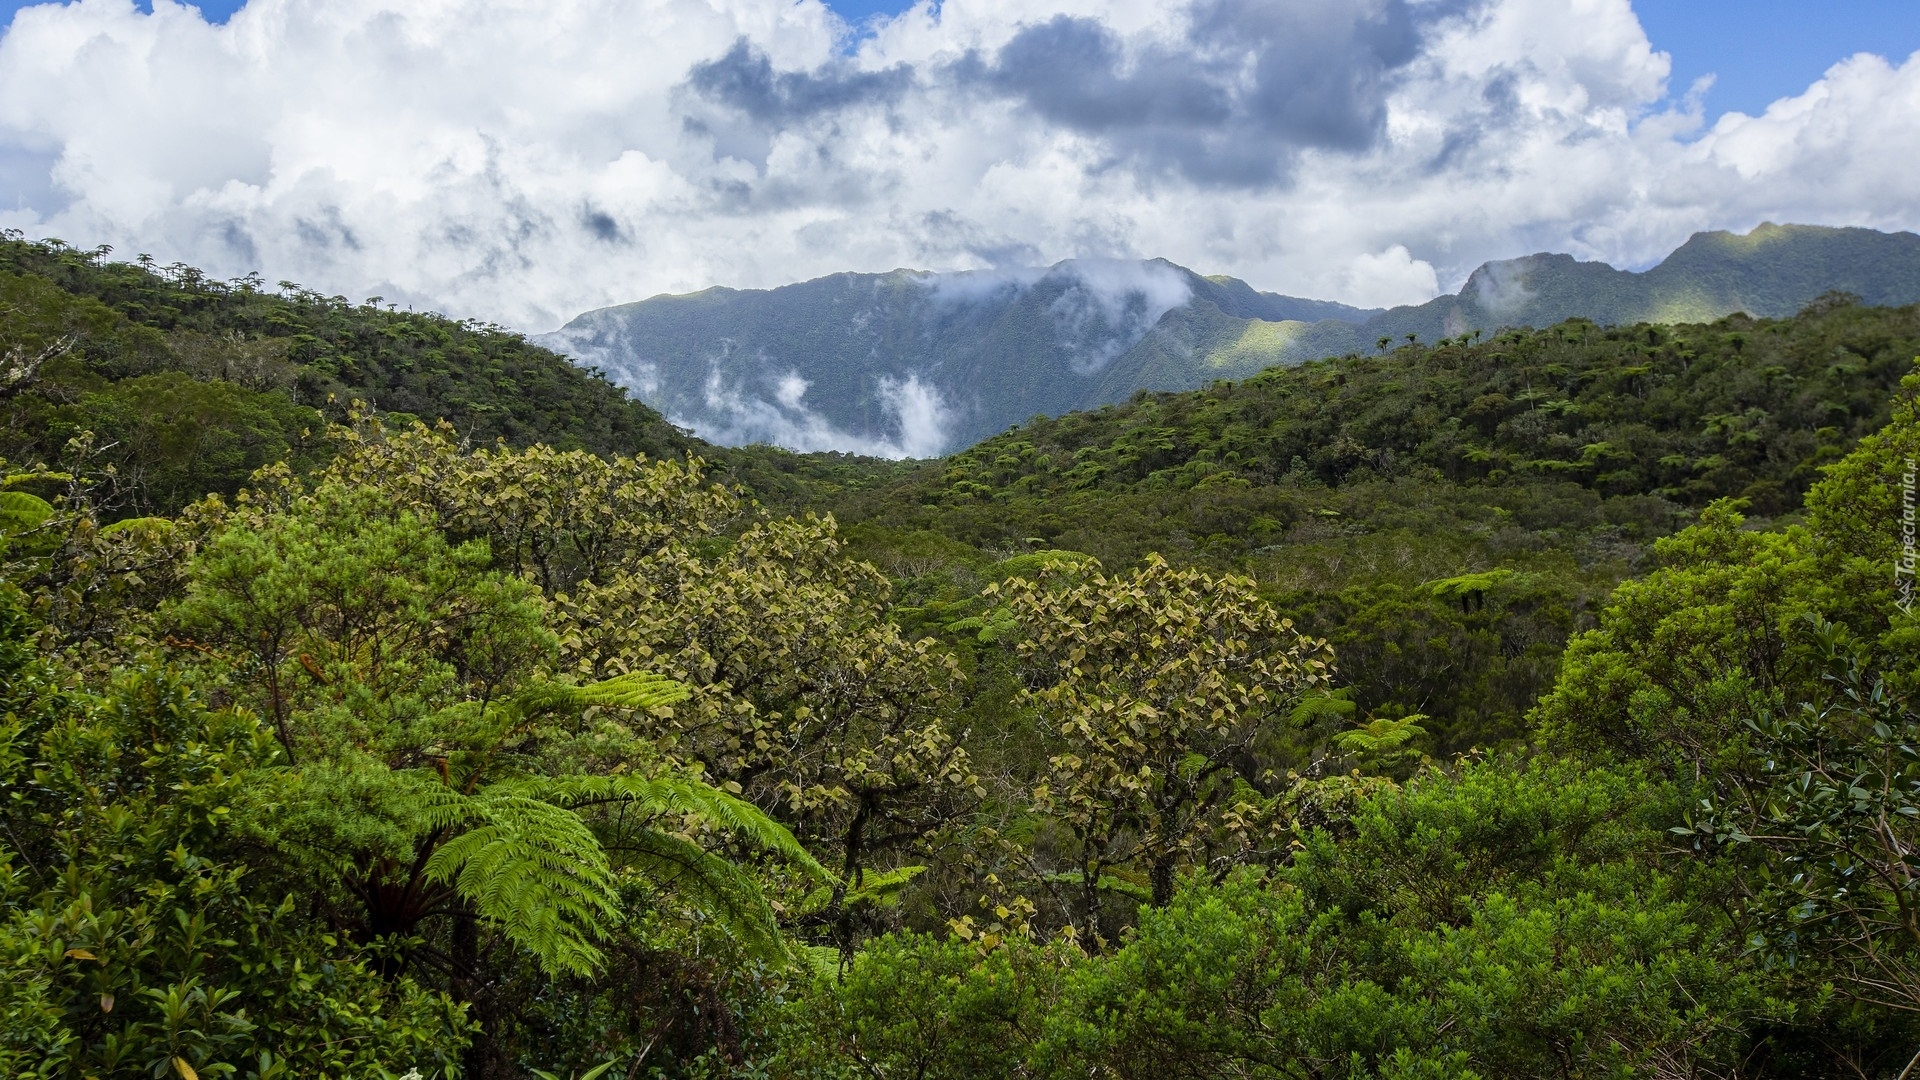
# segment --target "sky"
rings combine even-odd
[[[247,273],[542,331],[592,307],[710,286],[767,287],[843,270],[1041,266],[1067,257],[1162,258],[1280,292],[1369,305],[1418,302],[1457,286],[1481,261],[1549,250],[1643,268],[1702,228],[1748,229],[1765,220],[1920,229],[1920,20],[1910,0],[947,0],[399,0],[253,0],[189,7],[165,0],[0,6],[0,227],[195,264],[221,277]]]
[[[1715,77],[1704,103],[1711,109],[1759,114],[1771,102],[1800,92],[1837,60],[1861,51],[1906,55],[1920,48],[1920,14],[1910,0],[1838,0],[1816,3],[1806,0],[1640,0],[1632,5],[1654,47],[1668,53],[1673,61],[1673,82],[1683,91],[1705,74]],[[852,26],[861,28],[873,20],[895,17],[913,6],[910,0],[829,0],[827,6]],[[223,23],[244,5],[244,0],[207,0],[195,6],[209,22]],[[17,0],[0,0],[0,20],[27,4]]]

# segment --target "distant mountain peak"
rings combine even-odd
[[[1458,294],[1384,311],[1262,292],[1231,276],[1204,276],[1164,259],[1066,259],[1048,266],[941,272],[900,269],[881,274],[841,273],[765,291],[713,288],[587,312],[539,342],[602,368],[675,422],[719,443],[769,442],[801,450],[836,449],[885,456],[931,456],[970,444],[1039,413],[1053,415],[1125,399],[1140,390],[1181,390],[1251,374],[1267,366],[1374,349],[1381,339],[1430,341],[1508,326],[1542,326],[1581,316],[1603,324],[1710,320],[1741,310],[1760,317],[1790,315],[1823,293],[1843,289],[1879,306],[1920,302],[1920,236],[1860,229],[1764,223],[1747,233],[1698,232],[1660,264],[1638,274],[1550,251],[1485,263],[1472,273]]]

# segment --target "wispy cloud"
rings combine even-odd
[[[1186,304],[1193,295],[1186,277],[1166,263],[1096,258],[1065,260],[1051,267],[1018,267],[926,274],[916,279],[940,308],[973,306],[998,313],[1033,288],[1049,288],[1052,298],[1041,297],[1054,326],[1056,344],[1068,355],[1069,366],[1080,375],[1094,374],[1138,342],[1168,311]]]
[[[1057,342],[1072,354],[1070,365],[1077,374],[1095,374],[1137,343],[1168,311],[1186,304],[1193,294],[1185,277],[1167,264],[1126,260],[1072,260],[1053,269],[1047,277],[1059,279],[1066,287],[1047,309],[1055,322]]]
[[[730,377],[717,363],[710,371],[704,386],[703,411],[670,416],[671,421],[721,445],[771,444],[803,452],[836,451],[893,459],[937,457],[948,449],[952,413],[937,390],[914,375],[879,378],[875,392],[888,418],[880,425],[892,433],[879,438],[846,431],[804,402],[810,383],[793,370],[772,378],[771,394],[763,396],[742,379]]]

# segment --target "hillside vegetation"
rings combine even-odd
[[[1920,308],[1872,308],[1835,295],[1790,318],[1604,328],[1584,322],[1328,361],[1022,426],[955,458],[915,465],[747,449],[716,468],[602,381],[547,369],[554,358],[494,329],[221,285],[207,312],[311,313],[292,382],[249,386],[242,359],[302,335],[227,336],[222,368],[195,367],[195,329],[55,277],[15,272],[16,294],[69,321],[0,323],[19,387],[0,483],[0,1075],[12,1077],[876,1078],[1254,1077],[1260,1080],[1902,1077],[1920,1060],[1920,948],[1910,854],[1920,842],[1920,633],[1901,566],[1903,489],[1920,448]],[[170,488],[87,432],[147,379],[166,378],[209,404],[207,432],[276,432],[223,459],[174,450]],[[317,380],[379,371],[418,393],[412,415],[338,406]],[[165,298],[202,286],[42,245],[34,256]],[[530,404],[467,388],[481,357],[552,390]],[[414,350],[356,342],[377,327],[449,336]],[[658,434],[658,454],[619,453],[624,431]],[[581,430],[540,401],[572,402]]]
[[[1889,395],[1920,352],[1920,308],[1869,308],[1835,296],[1790,319],[1603,328],[1582,321],[1475,342],[1468,338],[1271,370],[1254,379],[1181,394],[1143,394],[1127,404],[1031,423],[863,493],[815,491],[812,504],[832,506],[860,553],[898,574],[932,617],[975,613],[975,592],[1001,559],[1044,548],[1072,549],[1124,567],[1154,551],[1177,563],[1248,574],[1280,609],[1335,643],[1363,708],[1423,712],[1443,752],[1518,735],[1531,702],[1548,687],[1568,636],[1588,626],[1614,585],[1649,569],[1649,544],[1688,523],[1717,498],[1738,498],[1757,518],[1790,518],[1821,470],[1886,421]]]
[[[1390,346],[1585,320],[1603,326],[1710,322],[1739,312],[1764,319],[1789,317],[1827,291],[1845,291],[1876,307],[1920,303],[1920,235],[1767,223],[1746,234],[1700,233],[1644,273],[1547,253],[1484,264],[1456,294],[1382,312],[1264,293],[1230,277],[1207,277],[1165,261],[1070,260],[1044,269],[938,273],[843,274],[768,290],[712,289],[686,296],[664,296],[583,314],[541,342],[605,367],[660,408],[720,444],[768,442],[799,449],[838,449],[920,456],[959,450],[1036,415],[1052,416],[1127,400],[1137,391],[1181,391],[1252,376],[1272,366],[1330,357],[1372,355]]]
[[[80,250],[57,242],[31,242],[12,232],[0,238],[0,330],[6,349],[1,389],[9,420],[0,452],[15,460],[60,460],[75,433],[93,432],[92,463],[116,469],[114,501],[130,511],[172,510],[208,492],[234,493],[256,467],[279,460],[312,461],[326,421],[341,419],[356,399],[389,412],[448,420],[475,442],[547,443],[608,453],[683,453],[691,444],[656,414],[601,378],[500,328],[315,293],[292,284],[211,280],[192,267],[108,262],[109,249]]]

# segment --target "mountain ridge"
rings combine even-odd
[[[1204,275],[1166,260],[1065,260],[1048,267],[942,273],[899,268],[880,275],[845,272],[763,291],[716,286],[691,294],[666,294],[582,314],[537,342],[602,369],[676,423],[720,444],[771,443],[798,450],[837,450],[891,457],[932,457],[962,449],[1026,419],[1123,401],[1139,391],[1186,390],[1309,359],[1376,351],[1385,342],[1439,339],[1585,318],[1603,325],[1708,321],[1742,311],[1757,317],[1785,317],[1830,290],[1852,293],[1873,306],[1920,302],[1920,236],[1863,229],[1765,223],[1747,233],[1697,232],[1659,264],[1639,272],[1546,252],[1481,264],[1458,291],[1417,305],[1375,309],[1264,292],[1237,278]]]

